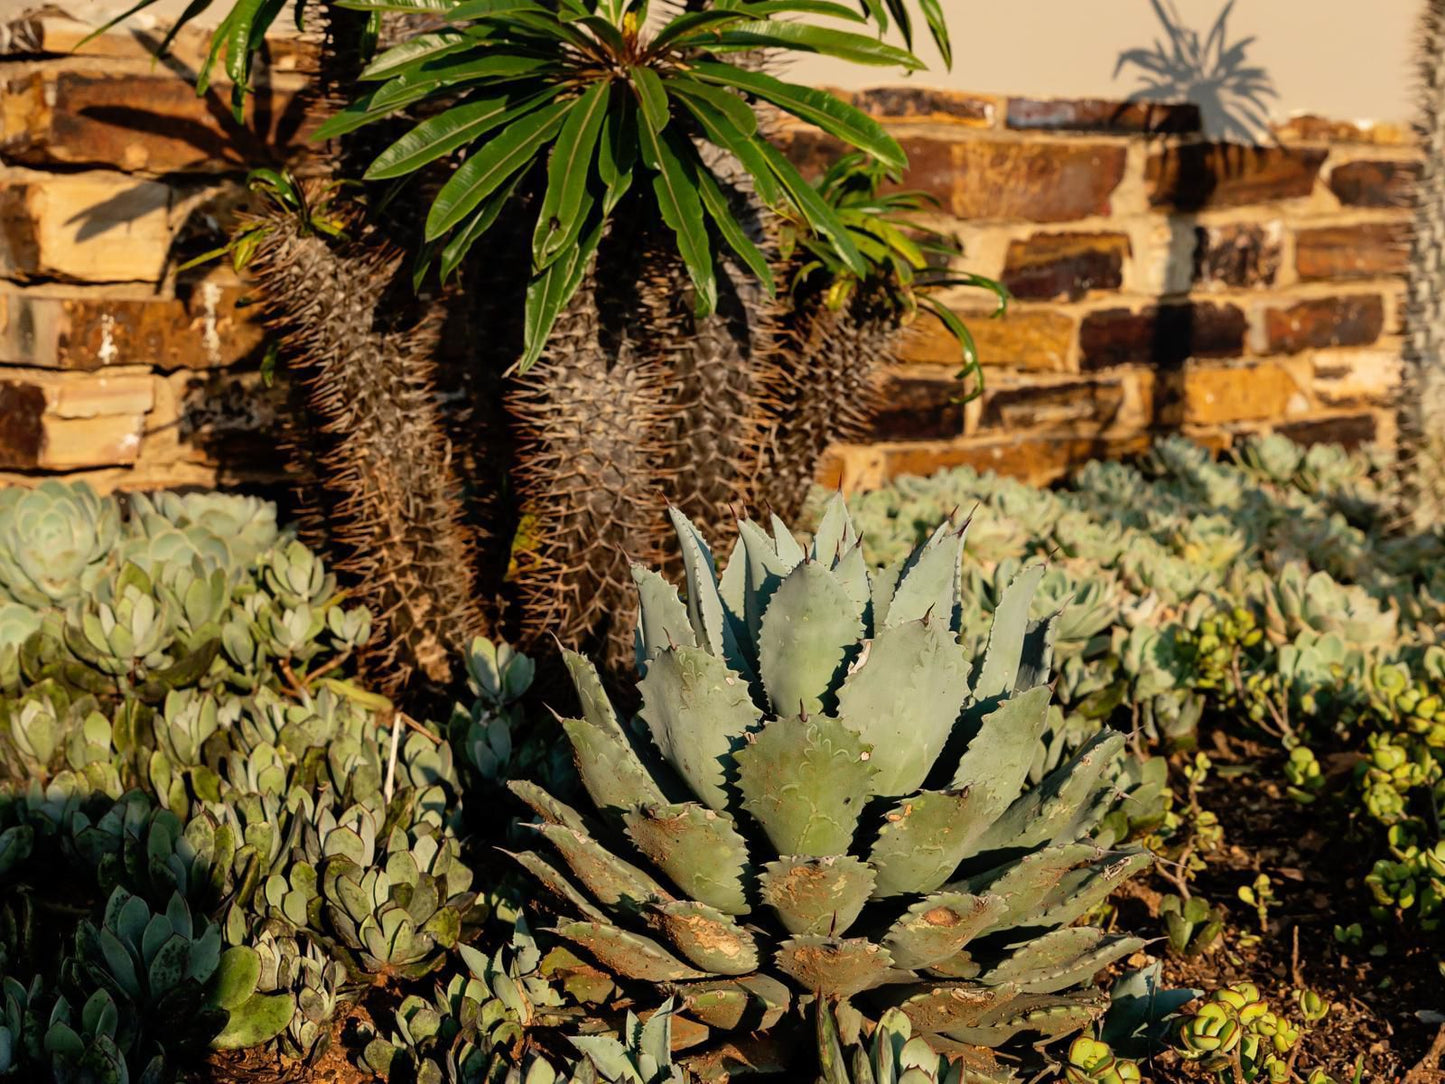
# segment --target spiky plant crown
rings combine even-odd
[[[688,519],[672,511],[686,572],[686,600],[657,573],[637,568],[640,719],[631,732],[614,714],[591,665],[567,654],[584,715],[562,721],[595,813],[586,816],[527,783],[512,786],[543,820],[538,829],[561,861],[529,852],[518,859],[560,901],[558,931],[620,977],[658,985],[679,996],[685,1012],[713,1027],[770,1029],[802,995],[899,1007],[932,1042],[988,1072],[992,1049],[1021,1034],[1064,1035],[1096,1017],[1108,998],[1080,985],[1143,942],[1073,923],[1149,860],[1145,852],[1108,850],[1086,840],[1111,803],[1107,773],[1124,750],[1121,734],[1101,733],[1033,790],[1023,791],[1049,709],[1050,621],[1029,621],[1028,607],[1043,566],[1021,573],[999,603],[983,659],[974,659],[958,642],[963,532],[944,527],[897,565],[871,572],[841,500],[835,499],[807,548],[775,520],[773,535],[747,520],[721,581],[706,543]]]

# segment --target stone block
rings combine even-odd
[[[1421,163],[1408,161],[1378,161],[1362,160],[1342,164],[1332,169],[1327,182],[1331,191],[1341,203],[1347,206],[1370,208],[1406,208],[1409,204],[1412,191],[1420,175]]]
[[[1061,372],[1067,370],[1076,327],[1076,321],[1065,313],[1012,306],[1003,317],[962,314],[974,338],[981,364],[1035,371]],[[901,350],[901,360],[913,363],[960,366],[961,360],[958,343],[937,320],[921,316],[911,330]]]
[[[1262,288],[1273,286],[1282,262],[1282,226],[1278,221],[1266,224],[1236,223],[1196,227],[1193,275],[1194,282],[1201,287]]]
[[[119,415],[82,419],[47,417],[44,422],[44,439],[36,466],[43,470],[60,471],[106,466],[133,464],[139,456],[145,424],[144,415]]]
[[[1390,404],[1402,386],[1403,364],[1400,349],[1381,349],[1359,350],[1318,350],[1311,356],[1314,394],[1321,402],[1333,406],[1355,406],[1365,403]]]
[[[111,298],[95,291],[63,293],[0,286],[0,361],[46,368],[90,370],[112,365],[144,364],[162,370],[215,368],[256,360],[265,335],[251,308],[238,306],[247,291],[224,273],[178,283],[175,298]]]
[[[13,163],[37,167],[64,166],[106,167],[129,172],[236,172],[264,164],[294,164],[307,155],[309,133],[317,123],[301,108],[299,75],[257,84],[256,94],[248,96],[245,120],[238,125],[230,112],[228,87],[212,87],[204,98],[197,96],[191,81],[157,66],[134,71],[72,70],[65,62],[51,61],[0,70],[0,154]]]
[[[1183,422],[1193,425],[1214,425],[1245,421],[1278,418],[1308,407],[1308,398],[1287,369],[1273,362],[1249,366],[1187,365],[1183,372]]]
[[[1117,144],[1060,141],[1045,143],[1003,142],[975,139],[954,144],[954,166],[958,177],[951,208],[956,216],[970,220],[1006,220],[1056,223],[1110,213],[1111,195],[1123,179],[1126,161],[1126,147]]]
[[[44,441],[44,420],[46,401],[44,390],[38,384],[21,380],[0,379],[0,468],[23,469],[35,467],[38,463]]]
[[[1301,281],[1384,277],[1404,274],[1408,271],[1410,229],[1408,223],[1370,223],[1302,229],[1296,233],[1296,269]]]
[[[1124,364],[1144,364],[1167,368],[1177,366],[1190,357],[1220,358],[1238,356],[1243,353],[1247,322],[1244,314],[1236,305],[1194,302],[1146,307],[1138,312],[1122,308],[1095,311],[1084,318],[1080,332],[1080,368],[1087,372]]]
[[[1414,140],[1408,129],[1401,125],[1385,122],[1358,122],[1340,121],[1309,114],[1302,114],[1272,126],[1272,130],[1279,140],[1286,143],[1307,142],[1360,143],[1384,146],[1400,146],[1409,144]]]
[[[878,461],[876,469],[880,482],[902,475],[928,475],[941,470],[965,465],[1040,484],[1052,482],[1093,458],[1115,458],[1143,453],[1149,448],[1150,438],[1146,433],[1121,437],[1029,438],[980,439],[954,444],[918,445],[910,447],[886,447],[877,450]]]
[[[1238,206],[1306,197],[1310,195],[1327,151],[1313,148],[1248,147],[1232,144],[1189,144],[1151,153],[1146,165],[1146,178],[1151,206],[1187,211]]]
[[[1125,403],[1126,391],[1122,380],[1118,377],[1087,380],[1076,380],[1053,383],[1030,383],[1011,386],[985,386],[979,425],[980,430],[1026,431],[1055,433],[1068,432],[1096,433],[1114,425]]]
[[[853,105],[874,116],[891,121],[923,121],[955,124],[973,128],[988,128],[994,125],[998,107],[997,99],[986,96],[922,87],[900,86],[884,86],[858,91],[853,98]]]
[[[1131,250],[1128,236],[1120,233],[1037,233],[1027,239],[1010,242],[1001,281],[1016,298],[1032,300],[1080,299],[1093,290],[1117,290],[1122,284],[1123,265]]]
[[[1370,294],[1308,299],[1283,307],[1272,306],[1265,309],[1262,327],[1263,341],[1256,344],[1262,352],[1294,353],[1313,348],[1370,345],[1378,339],[1384,327],[1384,306],[1380,295]]]
[[[110,382],[109,389],[60,384],[40,375],[25,373],[0,381],[0,469],[68,470],[133,463],[138,455],[150,398],[150,376],[138,373]]]
[[[1103,99],[1064,99],[1044,100],[1025,98],[1010,98],[1007,107],[1007,127],[1014,130],[1053,132],[1075,132],[1126,135],[1198,133],[1202,128],[1198,106],[1188,103],[1168,104],[1118,101]]]
[[[920,370],[906,369],[895,370],[887,375],[880,391],[880,405],[873,418],[870,433],[873,440],[937,440],[961,435],[964,425],[964,405],[959,401],[966,389],[960,381],[940,374],[935,367]]]
[[[103,172],[48,175],[0,172],[0,276],[16,279],[46,278],[85,282],[159,282],[164,272],[168,251],[181,226],[180,200],[170,185]]]
[[[1379,432],[1378,418],[1372,413],[1357,413],[1306,419],[1274,426],[1274,431],[1282,434],[1299,444],[1336,443],[1351,449],[1374,442]]]

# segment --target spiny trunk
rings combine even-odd
[[[1425,157],[1414,193],[1414,220],[1406,307],[1405,382],[1399,415],[1402,461],[1406,483],[1407,513],[1421,529],[1445,522],[1445,0],[1427,0],[1420,36],[1418,66],[1420,116],[1417,123]]]
[[[798,517],[827,450],[832,444],[864,439],[879,404],[881,380],[896,356],[903,334],[895,314],[878,299],[861,289],[842,310],[832,311],[817,297],[802,298],[788,319],[788,336],[772,371],[770,394],[770,437],[762,473],[767,488],[763,496],[771,509],[788,522]]]
[[[315,472],[301,494],[310,506],[302,522],[322,531],[336,567],[378,619],[367,658],[370,675],[390,693],[399,690],[419,671],[436,684],[450,680],[453,659],[484,626],[476,601],[470,539],[461,519],[460,487],[438,413],[433,369],[437,327],[431,319],[408,325],[393,322],[394,291],[410,284],[397,282],[404,255],[363,228],[355,240],[338,244],[307,232],[290,216],[275,219],[275,228],[253,264],[265,319],[301,389],[302,415],[295,420],[296,461]]]
[[[655,565],[663,557],[664,500],[678,416],[669,345],[677,336],[663,251],[646,232],[625,224],[641,218],[623,206],[593,268],[554,326],[545,355],[530,372],[513,380],[505,399],[512,421],[516,455],[512,475],[520,511],[513,577],[517,587],[523,643],[535,644],[554,634],[564,646],[600,655],[609,665],[623,667],[631,660],[634,600],[629,564]]]

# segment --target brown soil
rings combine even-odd
[[[1343,1084],[1353,1080],[1358,1058],[1367,1081],[1445,1082],[1440,1066],[1445,1031],[1416,1014],[1445,1011],[1445,981],[1437,964],[1442,948],[1437,935],[1371,919],[1369,893],[1362,881],[1378,846],[1364,826],[1353,829],[1344,810],[1298,805],[1283,792],[1280,754],[1276,750],[1237,742],[1210,752],[1217,769],[1201,792],[1201,805],[1217,814],[1224,831],[1223,846],[1207,856],[1208,866],[1193,883],[1193,891],[1230,912],[1228,928],[1214,950],[1194,959],[1180,959],[1159,942],[1150,950],[1164,957],[1168,985],[1210,990],[1232,982],[1253,981],[1276,1011],[1292,1008],[1296,989],[1310,987],[1331,1003],[1329,1015],[1305,1034],[1295,1067],[1301,1081],[1317,1066]],[[1157,917],[1158,898],[1176,887],[1156,873],[1118,900],[1120,925],[1129,930],[1163,932]],[[1236,892],[1262,872],[1270,876],[1278,902],[1269,908],[1267,934],[1251,945],[1240,935],[1261,934],[1253,908],[1239,900]],[[1144,1071],[1157,1082],[1196,1079],[1205,1074],[1167,1054]],[[1366,934],[1359,946],[1340,945],[1333,930],[1360,921]]]

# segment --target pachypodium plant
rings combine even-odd
[[[523,853],[519,861],[560,900],[559,933],[622,978],[660,985],[678,996],[683,1010],[713,1027],[773,1027],[801,997],[903,1010],[919,1033],[982,1073],[994,1071],[991,1050],[1024,1033],[1054,1037],[1078,1030],[1105,1010],[1108,995],[1086,987],[1095,972],[1143,942],[1073,923],[1150,860],[1142,850],[1101,848],[1086,837],[1113,802],[1107,773],[1124,751],[1122,734],[1100,734],[1036,788],[1021,794],[1048,712],[1049,624],[1027,617],[1042,566],[1023,572],[1001,601],[981,660],[956,640],[964,533],[944,526],[908,558],[870,572],[855,529],[838,497],[806,548],[778,521],[771,534],[748,520],[720,581],[708,546],[685,516],[672,512],[687,580],[686,602],[658,573],[638,568],[640,723],[651,744],[636,742],[614,713],[589,663],[567,655],[584,716],[563,721],[600,826],[533,785],[511,784],[543,821],[537,830],[559,857]]]

